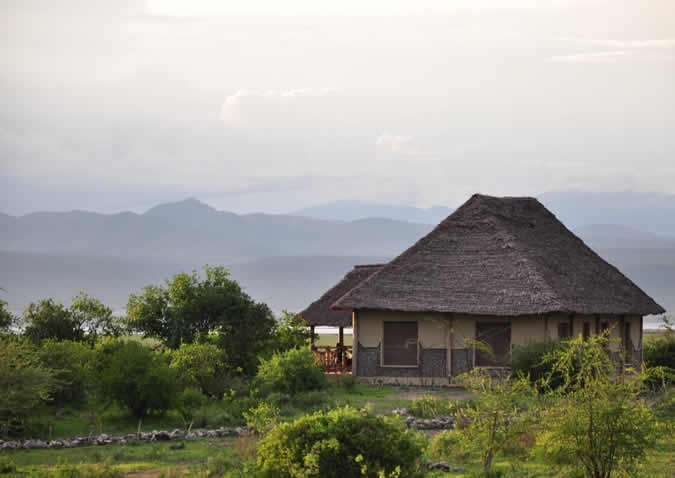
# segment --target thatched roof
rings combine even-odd
[[[340,311],[331,309],[331,305],[337,300],[356,286],[368,278],[380,268],[383,264],[375,264],[371,265],[357,265],[350,271],[346,274],[344,278],[299,314],[307,321],[309,326],[321,326],[352,327],[352,314],[350,310],[342,310]]]
[[[369,309],[511,316],[560,312],[582,314],[637,314],[642,315],[663,313],[664,309],[613,266],[602,259],[571,232],[535,198],[502,198],[474,195],[426,236],[333,304],[336,309]]]

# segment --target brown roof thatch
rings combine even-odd
[[[663,313],[664,309],[613,266],[602,259],[564,226],[556,217],[534,198],[503,198],[475,195],[426,236],[333,304],[338,309],[373,309],[407,311],[438,312],[509,316],[562,312],[582,314],[650,314]]]
[[[343,279],[300,313],[310,326],[321,326],[352,327],[352,314],[350,310],[335,310],[331,309],[331,305],[338,299],[365,280],[382,267],[382,264],[374,264],[372,265],[356,265],[352,270],[347,273]]]

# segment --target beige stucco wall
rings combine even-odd
[[[383,321],[418,321],[418,332],[420,345],[424,348],[447,348],[449,341],[449,320],[445,315],[440,314],[413,313],[378,311],[358,311],[358,340],[361,345],[365,347],[376,347],[382,342],[383,326]]]

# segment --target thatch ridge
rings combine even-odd
[[[381,268],[384,264],[365,264],[363,265],[357,265],[345,275],[343,279],[322,295],[319,299],[315,301],[299,314],[305,319],[310,326],[321,326],[352,327],[352,315],[350,310],[337,310],[331,309],[331,305],[351,290],[369,278]]]
[[[377,274],[345,294],[334,305],[336,309],[366,309],[510,316],[540,314],[559,312],[585,314],[648,315],[666,311],[615,267],[605,261],[569,230],[534,197],[493,197],[476,194],[414,245],[379,270]]]

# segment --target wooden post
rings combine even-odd
[[[353,341],[352,350],[352,375],[357,377],[357,373],[358,369],[357,367],[358,355],[358,333],[357,312],[353,310],[352,315]]]
[[[310,346],[311,350],[314,350],[314,344],[315,336],[314,338],[315,331],[315,327],[313,324],[310,328],[311,333],[310,342]]]
[[[344,329],[341,325],[339,328],[339,344],[341,361],[340,366],[343,372],[346,366],[346,354],[344,348]]]

